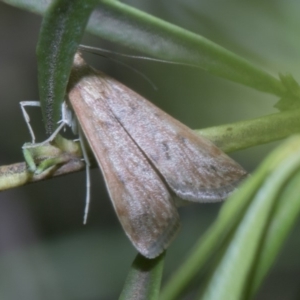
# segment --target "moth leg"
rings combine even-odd
[[[85,163],[86,163],[86,197],[84,215],[84,219],[83,223],[86,224],[87,220],[90,202],[90,163],[84,142],[84,137],[82,131],[77,129],[77,122],[73,115],[72,109],[71,111],[65,102],[62,103],[61,113],[63,118],[58,122],[59,126],[57,128],[47,139],[40,143],[35,143],[35,137],[34,132],[30,124],[30,118],[25,108],[26,106],[37,107],[41,106],[39,101],[21,101],[20,105],[22,112],[24,118],[30,133],[31,139],[31,143],[27,143],[23,145],[23,149],[24,157],[28,164],[31,171],[36,173],[37,167],[34,161],[34,156],[29,149],[38,148],[46,145],[54,140],[59,133],[66,125],[70,127],[74,134],[79,133],[79,139]],[[53,164],[51,159],[46,160],[46,166],[48,162],[51,168],[55,163],[55,159]]]
[[[29,129],[30,133],[32,137],[32,144],[28,143],[23,146],[23,149],[35,147],[40,146],[42,146],[53,141],[59,133],[66,125],[70,127],[71,127],[73,131],[75,127],[75,123],[72,112],[67,106],[65,102],[62,103],[62,119],[58,122],[59,126],[56,129],[47,139],[40,143],[35,143],[35,137],[32,129],[29,123],[30,118],[25,109],[24,106],[40,106],[40,102],[36,101],[23,101],[23,105],[22,103],[21,106],[25,120]],[[30,102],[30,104],[25,103]]]
[[[50,137],[44,141],[40,143],[35,143],[35,137],[34,132],[30,124],[30,118],[25,108],[25,106],[37,107],[41,106],[39,101],[21,101],[20,104],[23,115],[28,128],[32,139],[31,143],[26,143],[22,146],[24,158],[28,165],[30,170],[35,173],[37,172],[40,173],[52,166],[61,162],[53,159],[53,155],[55,156],[55,154],[49,154],[50,155],[48,159],[43,160],[43,163],[39,164],[39,168],[35,163],[35,158],[40,156],[44,151],[51,148],[50,142],[56,137],[61,129],[66,125],[71,126],[71,120],[72,114],[68,110],[67,106],[63,102],[62,109],[62,120],[58,123],[62,123],[58,127]]]
[[[35,136],[32,128],[30,124],[30,119],[29,115],[26,110],[25,107],[26,106],[36,107],[40,107],[40,102],[38,101],[22,101],[21,100],[20,105],[22,112],[24,118],[27,126],[28,127],[31,138],[32,144],[36,143],[35,142]]]

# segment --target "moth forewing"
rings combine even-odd
[[[247,174],[245,170],[208,140],[197,135],[189,128],[167,114],[142,97],[110,77],[89,67],[78,53],[76,54],[69,84],[69,100],[81,125],[105,178],[108,190],[121,223],[124,229],[134,245],[142,254],[148,257],[155,257],[168,245],[174,236],[179,226],[178,215],[172,198],[169,192],[169,188],[178,196],[185,200],[208,202],[218,201],[226,198]]]
[[[195,134],[191,129],[170,116],[136,93],[113,79],[108,77],[104,77],[106,84],[109,88],[111,96],[105,100],[115,116],[132,138],[162,175],[171,189],[174,191],[177,196],[186,200],[205,202],[223,200],[230,194],[247,174],[243,168],[208,140]]]
[[[219,201],[225,199],[247,175],[247,172],[238,164],[208,140],[196,134],[186,126],[164,112],[141,96],[115,80],[104,74],[90,68],[90,70],[102,83],[103,90],[101,101],[105,101],[114,115],[134,141],[163,176],[170,188],[174,191],[177,196],[186,200],[201,202]]]
[[[78,78],[78,71],[73,69],[70,83],[69,100],[96,158],[104,176],[108,191],[119,219],[126,233],[138,251],[146,257],[153,258],[160,254],[169,244],[174,237],[179,227],[179,220],[178,213],[171,195],[163,181],[153,168],[145,156],[117,120],[106,103],[102,98],[110,91],[104,90],[107,86],[95,75]]]

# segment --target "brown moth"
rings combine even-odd
[[[225,199],[247,175],[245,170],[208,140],[195,134],[192,130],[167,114],[136,93],[112,78],[88,66],[78,52],[75,57],[68,88],[68,98],[103,174],[109,194],[118,217],[128,237],[139,252],[149,258],[154,258],[166,249],[175,236],[180,226],[179,218],[174,199],[175,195],[182,199],[197,202],[213,202]]]

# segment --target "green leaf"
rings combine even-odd
[[[299,216],[300,210],[300,197],[299,193],[300,177],[300,173],[298,170],[290,179],[282,191],[278,196],[277,204],[275,206],[273,214],[266,232],[260,252],[256,260],[254,269],[252,275],[253,281],[249,288],[249,300],[252,297],[259,287],[272,265],[283,244],[294,224]]]
[[[104,1],[99,1],[99,7],[92,15],[87,27],[88,31],[100,37],[121,45],[131,48],[157,58],[203,69],[213,74],[264,92],[275,94],[281,96],[286,94],[286,88],[281,81],[237,55],[216,44],[201,36],[157,18],[117,1]],[[28,3],[28,9],[34,11],[34,0],[6,0],[5,2],[19,7],[26,8],[24,3]],[[39,0],[36,0],[37,14],[41,9]],[[71,3],[81,1],[68,1]],[[88,1],[82,1],[83,4]]]
[[[56,128],[61,117],[61,105],[64,100],[66,89],[71,67],[73,62],[73,58],[85,29],[86,24],[91,13],[96,4],[96,0],[79,1],[81,0],[56,0],[51,4],[44,17],[39,37],[37,48],[39,87],[40,99],[43,116],[46,129],[46,133],[50,135]]]
[[[296,81],[291,74],[287,74],[283,75],[284,74],[279,74],[281,80],[287,91],[289,91],[287,95],[283,95],[283,97],[273,106],[282,111],[288,110],[299,109],[300,105],[300,87],[298,83]]]
[[[88,31],[106,39],[142,52],[157,58],[201,68],[213,74],[254,88],[258,90],[279,95],[281,95],[286,90],[280,81],[264,71],[260,69],[244,59],[200,35],[194,33],[150,15],[117,1],[103,0],[93,15],[87,27]]]
[[[278,200],[277,196],[284,187],[292,174],[300,167],[300,158],[297,152],[297,155],[290,156],[282,161],[270,176],[268,176],[253,198],[250,205],[245,213],[241,222],[235,230],[229,243],[214,271],[204,292],[201,300],[224,299],[230,299],[235,300],[244,299],[251,284],[249,278],[253,271],[252,267],[256,268],[256,258],[260,253],[263,243],[266,230],[268,227],[268,222],[272,214],[272,211]]]
[[[291,193],[291,186],[296,186],[296,184],[291,185],[294,176],[300,168],[300,136],[290,139],[273,152],[263,163],[255,173],[225,203],[216,222],[207,233],[199,242],[181,267],[173,276],[163,291],[161,299],[166,300],[177,299],[199,272],[203,271],[209,261],[215,260],[215,264],[213,270],[204,290],[201,299],[243,299],[247,294],[251,295],[255,292],[271,265],[283,241],[292,225],[299,210],[300,202],[300,197],[294,198],[299,194],[297,189],[293,191],[294,195],[291,199],[279,197],[286,196],[285,188],[289,186],[289,193]],[[289,211],[294,211],[290,220],[286,219]],[[283,228],[280,234],[276,234],[277,228]],[[280,209],[283,205],[287,205],[284,209]],[[266,236],[269,231],[269,237]]]
[[[154,259],[148,259],[139,254],[137,256],[132,265],[121,294],[119,300],[154,300],[158,299],[160,288],[164,262],[165,253],[164,253]]]

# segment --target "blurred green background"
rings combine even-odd
[[[101,300],[117,299],[131,263],[136,253],[121,228],[115,215],[99,170],[92,170],[92,202],[87,226],[82,224],[85,194],[85,176],[84,172],[23,187],[0,193],[0,300],[70,299]],[[273,74],[289,72],[300,82],[300,50],[300,1],[228,1],[199,1],[134,0],[125,2],[163,19],[199,34],[244,57]],[[277,98],[215,77],[196,69],[147,61],[119,58],[124,62],[144,73],[156,85],[157,91],[140,76],[129,69],[106,59],[90,54],[85,57],[94,66],[106,72],[140,93],[166,111],[192,128],[198,129],[257,117],[276,112],[273,108]],[[0,141],[0,165],[15,163],[23,160],[21,146],[30,139],[19,105],[21,100],[38,100],[35,48],[42,17],[8,6],[0,1]],[[300,260],[299,255],[300,243],[298,222],[277,262],[255,299],[300,299]],[[195,242],[216,218],[220,204],[192,205],[180,209],[182,228],[176,240],[167,251],[165,278],[180,264]],[[277,144],[273,143],[232,154],[250,173]],[[86,34],[83,43],[129,54],[138,54]],[[44,131],[39,108],[28,109],[39,141],[44,139]],[[192,292],[186,299],[193,299]]]

